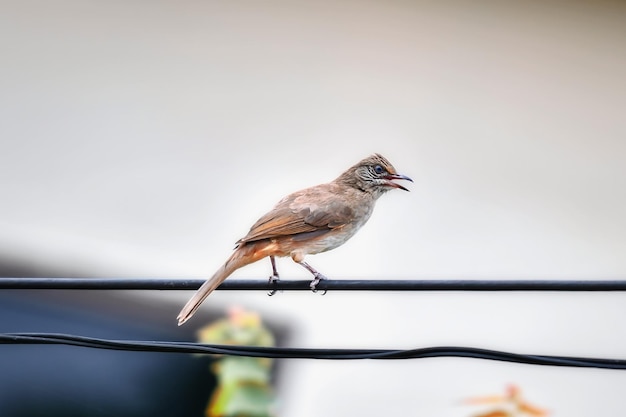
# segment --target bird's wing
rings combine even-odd
[[[256,241],[283,236],[287,236],[319,231],[328,231],[340,227],[353,221],[355,214],[345,198],[339,198],[325,187],[318,186],[292,194],[279,202],[276,207],[259,219],[251,228],[248,234],[237,243]]]

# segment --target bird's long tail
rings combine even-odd
[[[238,247],[224,264],[215,272],[213,276],[209,279],[199,288],[185,305],[177,316],[178,324],[180,326],[190,319],[205,299],[229,276],[236,270],[242,267],[258,260],[267,255],[262,254],[257,251],[255,244],[243,244]]]

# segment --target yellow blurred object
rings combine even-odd
[[[250,416],[261,417],[269,417],[275,415],[273,411],[274,395],[270,382],[272,359],[223,355],[215,355],[219,359],[212,365],[212,371],[216,374],[218,383],[216,388],[209,402],[205,415],[209,417],[224,417],[231,416],[246,417]],[[270,347],[275,345],[273,334],[263,326],[262,321],[258,313],[235,306],[228,309],[227,317],[216,321],[198,330],[198,338],[200,343],[247,346],[263,346]]]

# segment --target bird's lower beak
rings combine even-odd
[[[388,180],[388,186],[408,191],[410,191],[408,189],[401,185],[397,183],[392,181],[393,180],[406,180],[412,182],[414,181],[409,177],[404,175],[398,174],[390,174],[385,177],[385,179]]]

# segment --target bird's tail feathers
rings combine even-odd
[[[257,260],[254,245],[240,245],[220,268],[215,272],[213,276],[209,279],[199,288],[185,305],[177,316],[178,324],[180,326],[190,319],[205,299],[229,276],[237,269]]]

